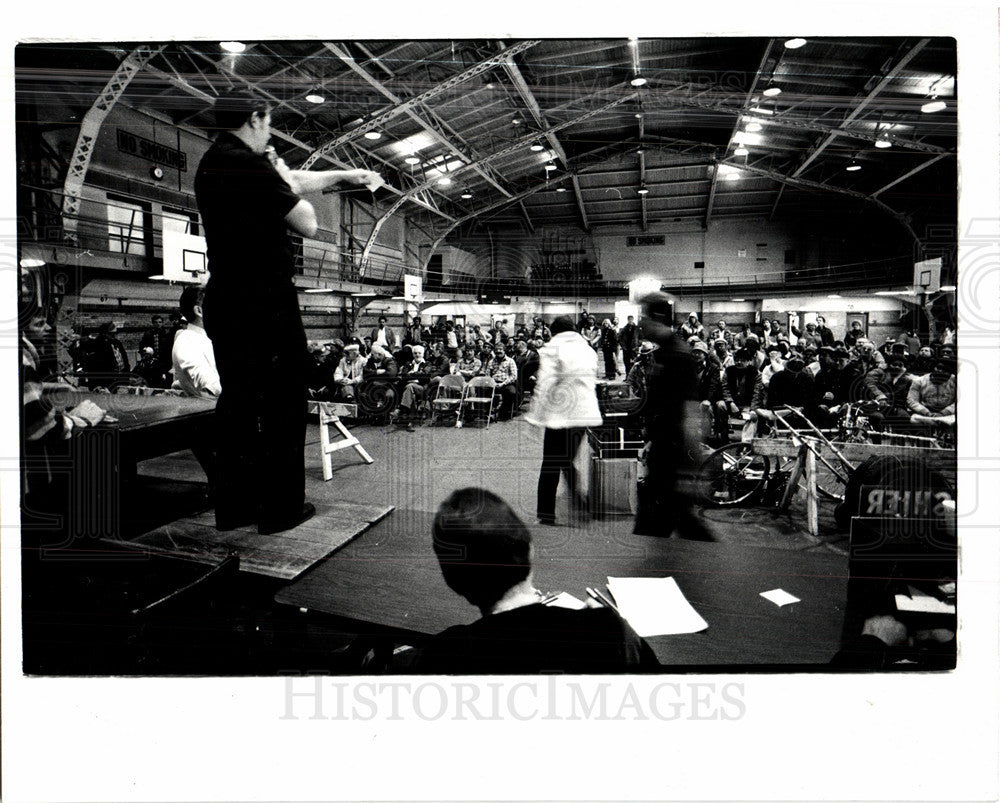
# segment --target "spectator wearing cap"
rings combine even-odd
[[[725,369],[723,379],[730,396],[740,411],[750,410],[755,391],[758,386],[762,387],[761,375],[755,364],[755,354],[750,348],[740,348],[734,355],[734,364]],[[763,396],[762,389],[759,395]]]
[[[768,360],[765,352],[762,348],[761,340],[756,335],[751,333],[746,339],[743,347],[751,351],[753,355],[753,359],[754,367],[760,372]]]
[[[730,413],[737,414],[739,409],[732,399],[727,385],[722,382],[719,368],[709,356],[708,346],[699,340],[692,348],[698,373],[696,394],[711,426],[710,431],[721,437],[728,435],[728,417]]]
[[[141,349],[139,358],[132,372],[141,379],[144,384],[151,388],[160,388],[165,387],[167,376],[160,361],[156,359],[153,348],[148,346]]]
[[[364,367],[367,361],[360,353],[360,345],[356,343],[350,343],[345,346],[343,356],[334,372],[334,384],[336,388],[336,397],[347,402],[353,402],[356,397],[356,390],[363,380],[364,376]]]
[[[734,364],[734,360],[730,352],[728,342],[724,339],[720,338],[712,341],[711,346],[711,352],[708,359],[717,366],[721,378],[726,369]]]
[[[851,321],[850,328],[846,333],[843,341],[845,346],[849,349],[853,349],[858,340],[866,336],[860,320],[855,319]]]
[[[700,322],[696,313],[691,312],[688,317],[687,321],[681,325],[680,330],[682,337],[686,340],[692,337],[696,337],[704,341],[705,333],[704,327]]]
[[[762,384],[766,387],[768,387],[773,376],[784,369],[785,363],[783,356],[783,351],[779,343],[772,343],[766,347],[766,354],[768,362],[762,367]]]
[[[377,344],[391,351],[395,350],[398,344],[398,340],[394,330],[387,326],[387,318],[381,315],[378,319],[378,325],[372,331],[370,335],[373,344]]]
[[[907,400],[913,377],[907,372],[905,357],[895,352],[889,357],[886,367],[873,369],[866,378],[869,397],[877,403],[886,417],[910,417]]]
[[[820,364],[818,356],[820,347],[815,345],[807,345],[802,348],[802,353],[805,364],[805,370],[812,374],[814,379],[820,369]]]
[[[954,427],[956,419],[956,380],[953,362],[939,359],[934,364],[927,376],[913,378],[907,397],[907,405],[911,413],[911,422],[946,427]]]
[[[818,348],[823,345],[823,339],[821,334],[817,330],[816,323],[810,322],[805,325],[804,330],[800,330],[796,327],[792,327],[792,332],[798,339],[798,345],[803,346],[812,345]]]

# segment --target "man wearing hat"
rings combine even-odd
[[[340,399],[352,403],[356,397],[356,390],[363,380],[366,361],[360,354],[360,345],[356,343],[350,343],[345,346],[343,356],[334,372],[334,382],[337,387],[337,394]]]
[[[693,351],[698,371],[698,384],[697,395],[711,425],[711,431],[716,435],[722,437],[728,435],[728,417],[730,413],[737,414],[739,410],[729,393],[728,386],[722,382],[719,366],[709,356],[709,347],[699,340],[694,344]]]
[[[647,377],[647,396],[643,410],[649,439],[645,491],[640,498],[634,529],[635,534],[667,536],[676,531],[681,537],[696,540],[715,540],[691,508],[691,495],[678,484],[690,487],[701,449],[698,439],[701,410],[697,397],[698,375],[696,364],[682,336],[674,336],[672,328],[672,305],[668,295],[655,291],[643,298],[643,331],[656,346]]]
[[[637,355],[628,372],[626,381],[632,390],[633,395],[640,398],[645,397],[647,390],[647,376],[652,360],[652,356],[657,346],[646,339],[640,344]]]

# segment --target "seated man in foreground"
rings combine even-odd
[[[581,673],[621,673],[654,671],[660,667],[650,647],[617,613],[607,608],[574,610],[541,604],[542,595],[532,584],[531,533],[504,501],[485,489],[469,487],[454,492],[439,508],[434,521],[433,546],[448,586],[478,608],[483,617],[472,624],[449,628],[432,639],[421,651],[414,668],[422,674],[532,674],[542,672]]]

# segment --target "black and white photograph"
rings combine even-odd
[[[755,717],[755,698],[797,683],[804,698],[855,690],[848,711],[881,690],[937,688],[944,706],[975,659],[963,613],[996,603],[996,578],[970,580],[959,558],[997,536],[982,506],[995,504],[995,420],[984,419],[975,398],[996,392],[978,363],[997,349],[996,207],[970,209],[964,107],[986,102],[994,149],[998,98],[967,92],[966,40],[944,25],[796,26],[780,18],[749,33],[685,33],[639,20],[579,35],[470,25],[468,36],[346,36],[324,21],[303,36],[180,37],[28,38],[12,43],[14,206],[5,295],[17,299],[6,353],[17,356],[18,424],[4,456],[4,552],[5,586],[4,671],[31,685],[81,683],[144,705],[146,689],[232,694],[233,718],[212,720],[242,739],[237,690],[270,689],[262,733],[327,729],[337,743],[363,743],[371,720],[493,721],[553,720],[558,740],[599,720],[631,720],[639,744],[675,720],[709,720],[730,749]],[[305,782],[195,786],[123,770],[101,798],[87,783],[83,799],[221,799],[451,799],[372,777],[381,764],[369,757],[368,784],[306,791]],[[465,799],[767,797],[766,787],[719,784],[699,792],[599,784],[565,793],[480,781]],[[845,778],[828,789],[787,786],[772,795],[866,797]],[[205,752],[207,734],[184,733]]]

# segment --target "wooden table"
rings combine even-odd
[[[211,444],[214,439],[214,420],[215,400],[166,395],[150,396],[73,392],[58,400],[59,405],[70,409],[87,398],[118,420],[80,430],[70,441],[70,470],[72,477],[70,507],[70,536],[114,538],[121,536],[121,514],[122,486],[135,477],[138,462],[189,448],[195,444]]]
[[[768,669],[826,664],[838,650],[846,598],[847,558],[824,552],[791,551],[632,536],[608,540],[606,535],[586,533],[566,527],[532,527],[535,550],[535,585],[546,592],[566,591],[582,599],[587,586],[604,586],[607,576],[673,576],[685,595],[710,626],[702,633],[648,638],[661,663],[675,670],[702,668]],[[386,637],[411,645],[452,625],[475,621],[479,612],[446,586],[431,547],[432,514],[398,509],[394,514],[278,592],[277,602],[345,618],[361,635]],[[802,601],[780,608],[758,594],[781,587]]]

